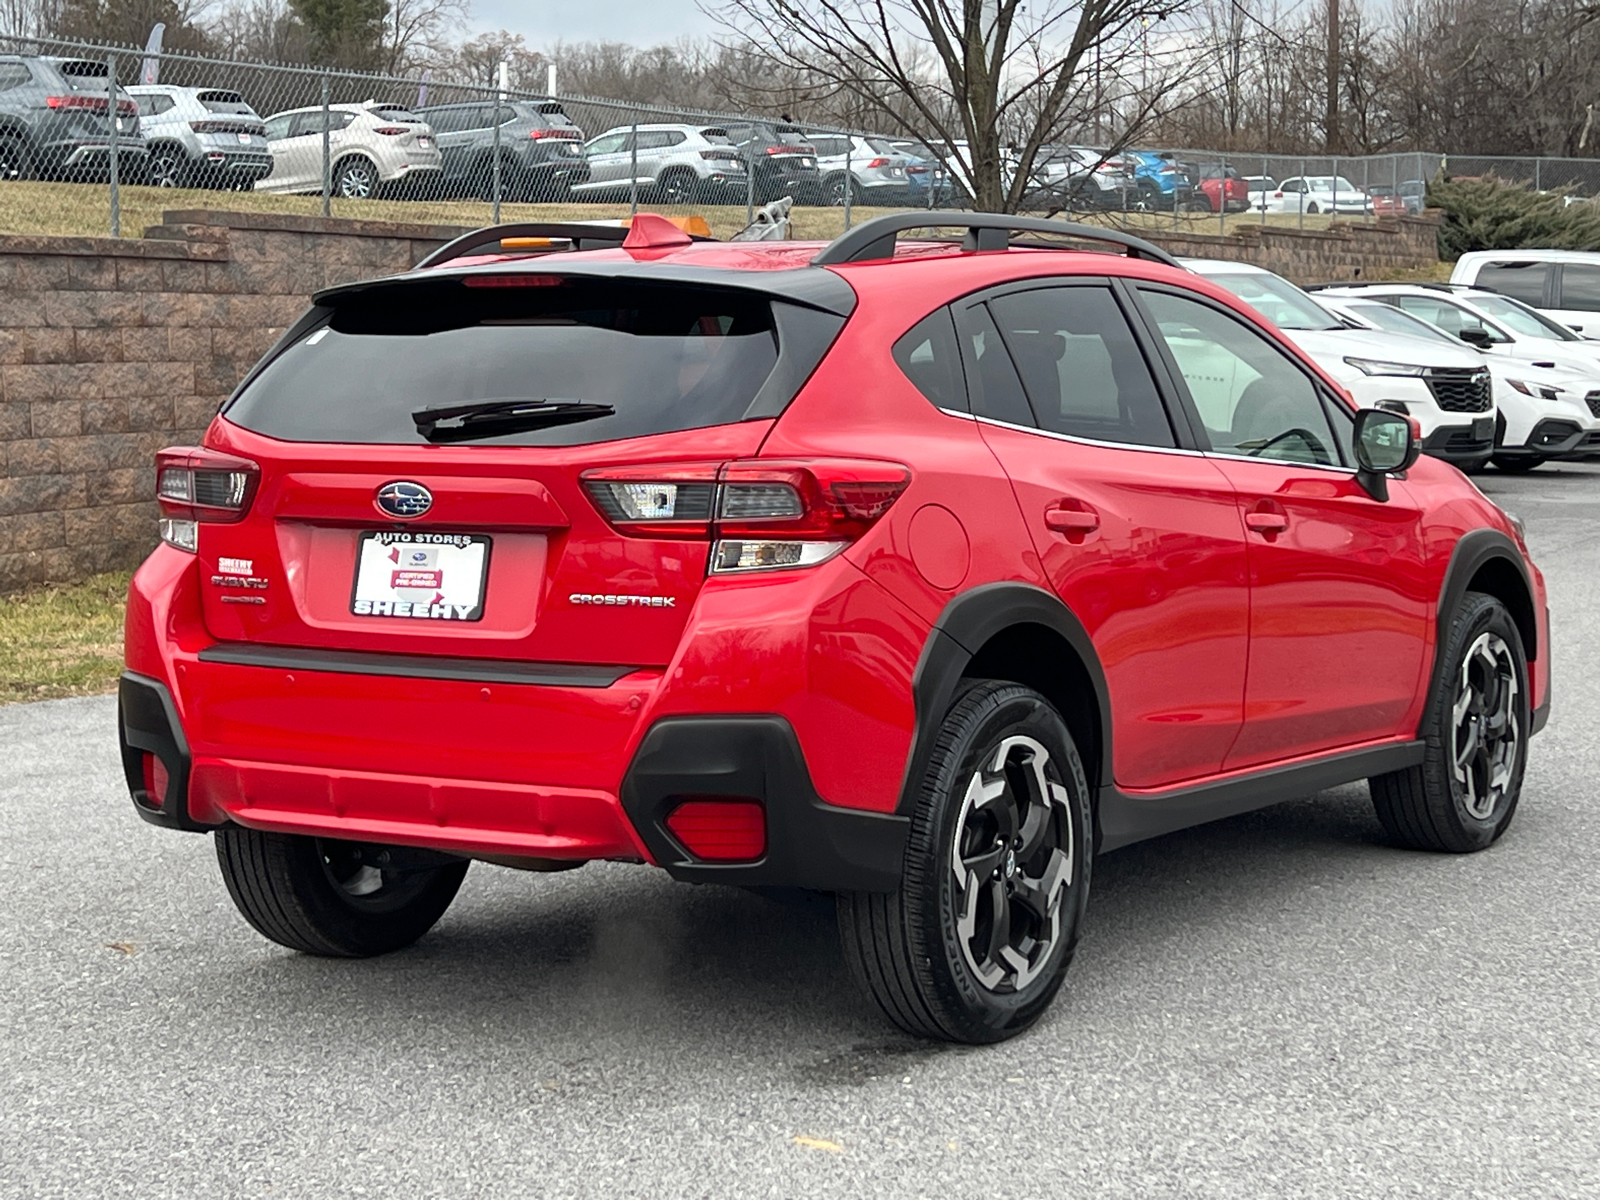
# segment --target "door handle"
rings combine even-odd
[[[1287,514],[1269,510],[1259,510],[1245,513],[1245,526],[1252,531],[1265,536],[1270,536],[1285,532],[1289,525]]]
[[[1100,524],[1098,514],[1092,509],[1085,506],[1081,508],[1067,508],[1057,504],[1047,508],[1044,515],[1046,527],[1055,532],[1071,535],[1084,535],[1097,530]]]

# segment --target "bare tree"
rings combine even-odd
[[[708,11],[743,40],[747,51],[835,93],[847,94],[884,121],[935,140],[933,147],[968,185],[975,208],[1016,212],[1029,192],[1041,148],[1089,129],[1097,118],[1110,118],[1112,147],[1123,145],[1161,108],[1174,65],[1167,55],[1160,61],[1167,80],[1146,78],[1143,96],[1134,91],[1142,22],[1166,20],[1187,7],[1187,0],[1015,0],[730,0]],[[959,142],[966,143],[965,155],[950,148]]]
[[[420,65],[437,61],[447,50],[448,39],[464,27],[470,14],[470,0],[388,0],[388,10],[384,18],[383,43],[384,68],[391,74],[400,74]]]

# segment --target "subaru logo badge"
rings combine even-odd
[[[376,492],[375,503],[380,511],[389,516],[406,519],[422,516],[432,508],[433,498],[429,490],[421,484],[408,481],[398,481],[385,484]]]

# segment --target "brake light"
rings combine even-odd
[[[396,136],[405,134],[411,131],[407,127],[401,126],[381,126],[374,129],[375,133],[387,136]]]
[[[770,156],[785,155],[805,155],[813,152],[808,148],[785,145],[766,146],[765,153]]]
[[[243,133],[265,136],[264,127],[260,127],[236,120],[199,120],[188,122],[192,132],[210,134]]]
[[[110,103],[108,97],[89,95],[72,94],[59,96],[47,96],[45,102],[48,108],[56,110],[71,109],[80,109],[101,112],[109,111]],[[116,106],[120,115],[136,115],[138,110],[135,103],[121,98]]]
[[[535,129],[530,131],[530,139],[536,141],[550,139],[560,139],[577,140],[581,137],[579,131],[574,128],[555,128],[553,129]]]
[[[156,455],[157,497],[162,513],[160,528],[162,539],[179,548],[193,552],[197,547],[197,523],[236,523],[246,516],[259,482],[260,468],[253,461],[197,447],[170,447]]]
[[[876,157],[865,164],[866,169],[880,168],[889,165],[890,159],[883,157]]]
[[[832,557],[859,538],[888,510],[910,482],[910,471],[898,463],[849,459],[809,459],[805,460],[743,460],[727,463],[665,464],[596,469],[583,473],[583,483],[599,509],[617,530],[627,535],[713,541],[710,571],[724,573],[816,565]]]

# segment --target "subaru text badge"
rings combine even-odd
[[[398,481],[388,483],[379,488],[375,497],[376,507],[386,515],[404,519],[420,517],[432,509],[433,499],[431,492],[421,484],[408,481]]]

